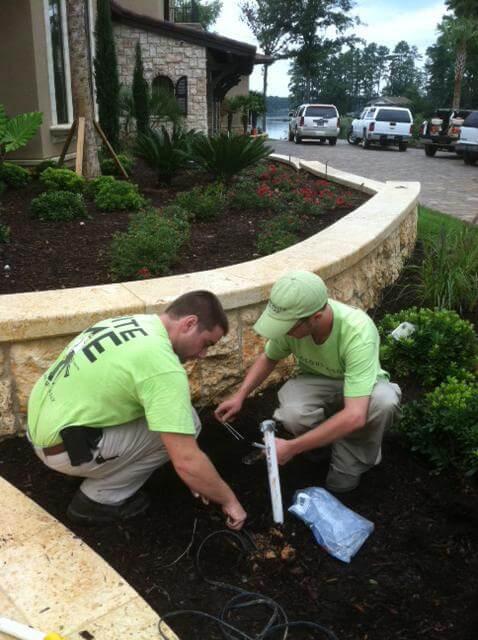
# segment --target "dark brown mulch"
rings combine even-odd
[[[478,622],[478,487],[449,476],[434,477],[425,463],[413,456],[396,435],[389,436],[384,443],[384,459],[381,465],[364,476],[360,487],[341,501],[375,523],[375,531],[349,565],[329,557],[316,543],[308,527],[288,513],[282,530],[273,527],[266,471],[262,461],[247,467],[240,460],[251,449],[237,444],[208,412],[202,415],[204,427],[200,442],[226,480],[233,486],[249,513],[247,528],[259,548],[256,554],[241,558],[238,549],[215,538],[201,553],[201,569],[206,576],[272,597],[285,609],[290,620],[311,620],[331,628],[339,640],[475,640]],[[210,533],[224,528],[223,516],[216,508],[199,505],[168,464],[153,475],[146,487],[154,500],[149,515],[127,524],[92,529],[73,525],[72,530],[110,563],[146,600],[160,615],[179,609],[195,609],[217,615],[234,593],[205,584],[195,569],[194,560],[201,541]],[[63,522],[66,509],[79,481],[50,471],[36,459],[26,439],[15,438],[0,444],[0,473]],[[290,506],[295,491],[305,487],[323,485],[328,462],[314,463],[299,457],[280,470],[284,504]],[[275,403],[275,390],[269,390],[261,397],[249,400],[237,425],[245,434],[257,439],[259,421],[270,417]],[[183,640],[218,640],[223,637],[215,623],[186,616],[169,621]],[[245,631],[249,630],[258,611],[238,613],[233,619]],[[290,631],[288,638],[326,639],[320,632]],[[196,518],[196,531],[190,551],[180,558],[190,543]]]
[[[103,284],[111,282],[108,251],[112,235],[116,232],[126,231],[131,214],[127,212],[102,213],[96,211],[94,204],[88,203],[90,219],[67,222],[43,222],[31,219],[29,212],[31,199],[41,192],[39,182],[33,182],[29,187],[18,190],[8,190],[0,199],[0,222],[11,228],[11,242],[0,245],[0,294]],[[194,223],[190,240],[181,252],[177,263],[171,270],[172,274],[184,273],[221,267],[253,259],[258,256],[255,252],[255,243],[259,227],[274,217],[272,211],[228,211],[218,222]],[[209,178],[192,170],[179,175],[170,187],[159,187],[153,173],[139,162],[134,171],[132,179],[157,208],[169,203],[177,192],[187,190],[198,184],[206,184]],[[335,222],[365,201],[368,197],[358,192],[353,192],[352,205],[325,212],[319,217],[304,223],[299,236],[304,239]],[[351,190],[338,188],[338,195]]]

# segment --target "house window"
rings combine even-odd
[[[187,76],[183,76],[176,82],[175,94],[176,100],[179,107],[181,111],[182,115],[187,116],[187,109],[188,105],[187,100]]]
[[[53,109],[52,119],[54,124],[65,124],[71,122],[72,106],[67,28],[65,6],[64,0],[45,0],[45,13],[47,32],[47,47],[50,87]]]
[[[169,77],[160,75],[153,79],[152,84],[152,93],[166,92],[174,96],[174,87],[173,83]]]

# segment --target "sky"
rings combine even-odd
[[[400,40],[405,40],[411,45],[415,45],[424,58],[426,49],[436,41],[436,28],[446,10],[444,0],[356,0],[356,5],[350,14],[359,17],[364,24],[354,27],[355,34],[369,42],[375,42],[393,49]],[[252,44],[259,45],[248,28],[241,20],[238,0],[223,0],[223,8],[220,16],[213,28],[218,34]],[[288,96],[288,75],[289,61],[278,61],[269,68],[268,95]],[[257,64],[250,80],[250,89],[262,91],[262,66]]]

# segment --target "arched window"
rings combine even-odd
[[[187,76],[183,76],[176,82],[175,94],[176,100],[181,112],[185,116],[187,116],[187,109],[188,105],[187,98],[187,88],[188,90]]]
[[[152,91],[153,93],[161,91],[164,91],[174,95],[174,87],[173,83],[169,77],[161,75],[159,75],[153,79],[152,84]]]

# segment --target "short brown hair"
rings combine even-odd
[[[220,301],[212,292],[205,290],[199,290],[186,293],[180,296],[168,306],[165,312],[170,316],[177,319],[189,315],[197,315],[200,329],[211,331],[217,326],[220,326],[226,336],[229,330],[229,322]]]

